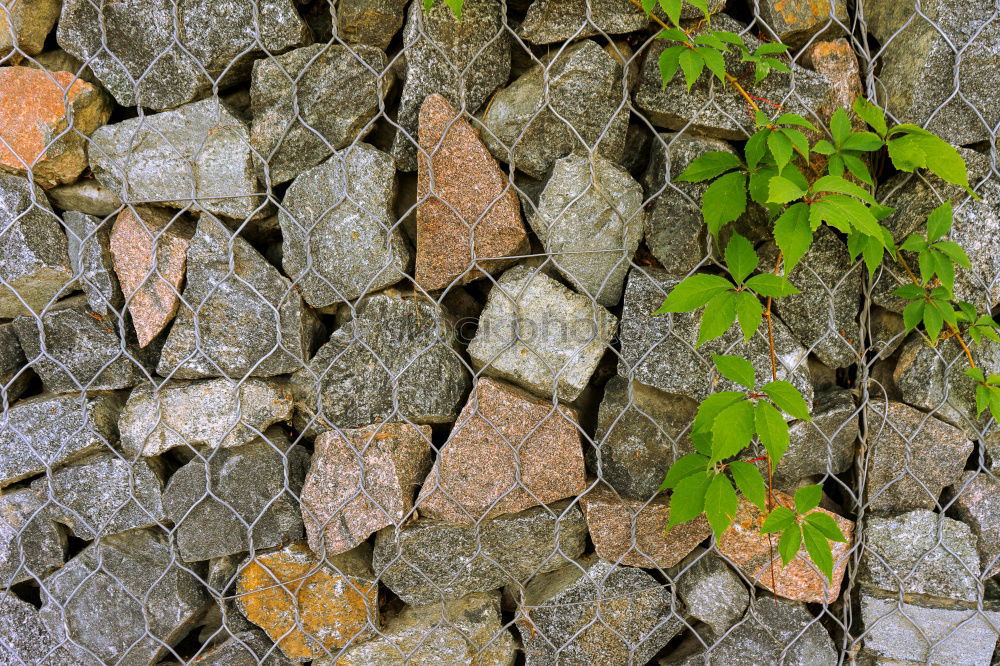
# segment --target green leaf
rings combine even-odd
[[[662,305],[654,314],[661,314],[677,312],[687,312],[695,310],[705,305],[720,293],[734,289],[734,285],[728,280],[720,276],[703,273],[697,273],[686,278],[674,287]]]
[[[745,286],[761,296],[779,298],[799,293],[799,290],[792,285],[787,278],[783,276],[765,273],[756,275],[747,280]]]
[[[963,248],[953,241],[938,241],[933,247],[947,256],[955,263],[967,269],[971,269],[971,263]]]
[[[923,321],[925,330],[932,342],[937,340],[943,327],[944,319],[942,312],[937,306],[937,301],[932,301],[924,308],[923,315],[924,313]]]
[[[878,221],[870,210],[862,203],[851,197],[840,194],[830,194],[811,204],[810,209],[810,220],[814,222],[817,218],[846,233],[855,229],[866,235],[878,238],[882,237]]]
[[[464,0],[444,0],[445,4],[452,9],[453,14],[460,20],[462,19],[462,13],[464,2]]]
[[[725,260],[730,273],[737,285],[741,285],[747,276],[757,268],[759,261],[758,257],[751,243],[744,236],[734,232],[728,243],[725,252]]]
[[[954,271],[954,265],[949,257],[936,249],[931,248],[925,253],[930,256],[934,271],[941,283],[946,286],[949,290],[953,289],[955,276]]]
[[[809,160],[809,146],[808,141],[805,136],[801,131],[793,129],[782,129],[778,130],[787,137],[791,142],[795,151],[805,159]]]
[[[815,511],[805,516],[805,521],[811,525],[829,540],[843,543],[848,541],[839,527],[835,519],[829,515],[820,511]]]
[[[842,147],[842,144],[852,132],[851,122],[847,114],[843,108],[838,108],[834,113],[831,119],[830,125],[831,133],[837,145]]]
[[[775,380],[765,385],[762,390],[774,403],[781,410],[794,418],[807,421],[811,421],[807,405],[800,392],[791,384],[784,380]]]
[[[947,200],[930,213],[927,222],[927,240],[932,243],[938,240],[949,232],[951,228],[953,218],[951,201]]]
[[[671,22],[675,24],[679,23],[682,3],[682,0],[659,0],[659,4],[661,8],[667,15]]]
[[[758,468],[750,463],[739,461],[733,461],[728,465],[737,487],[748,500],[764,511],[766,510],[766,484]]]
[[[702,11],[706,19],[710,17],[710,12],[706,0],[686,0],[688,4]]]
[[[819,504],[822,498],[822,485],[818,484],[814,484],[801,487],[797,489],[794,495],[795,510],[800,514],[804,514],[816,508]]]
[[[675,180],[686,182],[700,182],[714,178],[728,171],[742,167],[742,163],[735,154],[725,151],[713,151],[704,154],[691,162]]]
[[[782,531],[795,524],[796,516],[794,512],[787,508],[782,506],[776,506],[767,516],[763,522],[760,531],[763,534],[769,534]]]
[[[811,560],[824,575],[832,582],[833,559],[832,554],[832,550],[829,542],[821,532],[809,523],[802,524],[802,529],[806,550]]]
[[[751,136],[745,146],[744,151],[747,161],[748,166],[752,169],[756,169],[762,158],[763,158],[767,148],[767,139],[771,131],[768,129],[761,129]]]
[[[874,129],[878,135],[884,137],[887,132],[887,127],[883,110],[878,106],[859,97],[854,103],[852,108],[858,116]]]
[[[738,498],[728,478],[723,474],[717,474],[712,480],[707,489],[705,496],[705,512],[716,538],[719,539],[732,523],[738,507]]]
[[[747,291],[742,291],[737,294],[737,300],[736,305],[738,321],[745,341],[749,341],[758,329],[762,321],[763,311],[763,306],[755,295]]]
[[[771,459],[773,465],[777,466],[789,446],[789,427],[782,414],[768,402],[761,400],[755,406],[755,424],[758,437]]]
[[[745,49],[746,47],[745,43],[740,35],[730,31],[725,31],[717,30],[711,32],[721,40],[725,42]]]
[[[431,10],[435,2],[435,0],[423,0],[423,8],[425,12],[427,12]]]
[[[754,432],[754,411],[753,404],[747,400],[742,400],[731,405],[720,412],[712,425],[712,451],[711,464],[715,463],[739,454],[751,442]]]
[[[902,132],[902,135],[892,136],[887,143],[889,154],[894,166],[903,171],[912,171],[916,168],[926,168],[947,182],[964,187],[971,193],[965,162],[954,147],[934,135],[913,126],[901,125],[892,129],[890,135]]]
[[[733,404],[746,399],[745,393],[734,391],[713,393],[700,403],[696,416],[692,424],[692,432],[710,431],[714,422],[720,413]]]
[[[719,373],[724,377],[734,382],[743,386],[752,391],[756,382],[753,366],[746,360],[741,357],[733,355],[721,355],[712,353],[713,361]]]
[[[874,187],[874,181],[865,163],[860,159],[852,154],[844,153],[839,156],[847,168],[856,178],[869,185]]]
[[[802,127],[816,132],[816,127],[809,121],[800,115],[793,113],[784,113],[776,119],[775,123],[779,125],[792,125]]]
[[[807,192],[788,179],[782,176],[776,176],[770,179],[769,186],[769,194],[768,201],[773,203],[784,204],[803,197]]]
[[[657,33],[656,38],[675,41],[688,42],[689,40],[688,35],[680,28],[673,27],[664,29]],[[650,3],[652,6],[653,2]]]
[[[760,45],[755,51],[755,55],[760,55],[781,54],[786,52],[790,47],[779,42],[767,42]]]
[[[796,523],[784,530],[779,540],[777,548],[782,560],[783,566],[787,566],[796,556],[801,545],[801,527]]]
[[[793,151],[792,141],[783,132],[771,132],[767,140],[768,146],[772,154],[779,169],[781,169],[790,161]]]
[[[749,190],[752,200],[766,207],[775,207],[774,204],[769,203],[769,183],[772,178],[778,175],[777,168],[770,166],[762,166],[751,173],[749,179]]]
[[[685,48],[683,52],[679,55],[679,62],[685,76],[688,93],[703,71],[704,65],[704,59],[699,53],[689,48]]]
[[[721,336],[729,330],[736,318],[736,292],[727,291],[719,294],[707,303],[702,315],[696,347]]]
[[[824,139],[817,142],[813,147],[813,152],[815,152],[824,155],[831,155],[837,152],[836,148],[828,141]]]
[[[906,333],[912,330],[922,322],[926,301],[922,300],[917,300],[908,304],[904,309],[903,316],[905,331]]]
[[[875,204],[876,200],[867,190],[843,178],[831,175],[820,177],[813,185],[813,190],[817,192],[830,192],[844,194],[851,196],[871,204]]]
[[[705,507],[705,497],[709,482],[709,476],[705,474],[692,474],[679,481],[670,496],[669,513],[667,528],[689,521],[701,515]]]
[[[977,385],[975,394],[977,411],[977,417],[981,415],[983,411],[990,406],[991,398],[988,387],[981,385]]]
[[[923,252],[927,247],[927,242],[922,235],[913,233],[909,235],[900,246],[900,249],[915,252]]]
[[[669,469],[659,490],[671,489],[675,488],[680,481],[687,477],[697,473],[706,473],[709,460],[706,456],[694,453],[683,456],[675,461]]]
[[[680,45],[674,45],[663,50],[659,55],[658,62],[663,88],[667,86],[674,77],[679,67],[679,59],[681,52],[687,50],[687,47]]]
[[[850,134],[842,143],[841,150],[850,150],[868,152],[874,151],[880,149],[884,143],[880,137],[873,133],[869,132],[858,132]]]
[[[813,233],[809,224],[809,206],[801,202],[788,207],[776,220],[773,232],[776,244],[783,254],[785,273],[789,274],[808,251],[813,239]]]
[[[705,191],[702,201],[702,211],[704,219],[711,233],[716,237],[724,225],[737,219],[746,211],[746,177],[744,173],[737,171],[725,174],[713,182]]]
[[[702,57],[706,66],[719,80],[724,82],[726,77],[726,67],[723,55],[717,48],[710,46],[700,46],[696,49]]]
[[[909,300],[926,297],[926,293],[924,289],[917,285],[910,283],[898,288],[891,293],[897,297]]]
[[[967,376],[976,381],[983,383],[986,381],[984,371],[980,368],[971,368],[966,370],[963,374]]]
[[[641,3],[644,10],[647,14],[651,14],[657,2],[656,0],[642,0]]]

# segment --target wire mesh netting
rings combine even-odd
[[[706,151],[739,151],[755,126],[745,99],[705,76],[688,92],[680,74],[665,86],[659,70],[660,26],[630,0],[465,0],[460,20],[448,5],[390,0],[0,0],[0,664],[675,664],[994,663],[1000,628],[1000,442],[995,422],[979,414],[963,348],[953,337],[933,347],[903,329],[902,301],[891,292],[907,279],[888,263],[872,275],[852,259],[843,235],[824,226],[790,278],[802,293],[775,302],[772,320],[778,373],[807,396],[814,419],[791,423],[791,446],[772,476],[779,499],[807,484],[823,484],[822,507],[849,538],[835,545],[832,582],[804,552],[783,568],[751,502],[741,501],[734,525],[717,540],[703,517],[669,529],[664,474],[675,459],[692,451],[691,426],[699,402],[720,385],[710,355],[738,352],[765,375],[771,352],[764,330],[745,342],[736,327],[716,341],[696,346],[700,314],[652,315],[679,280],[697,272],[720,272],[719,251],[701,216],[702,184],[675,181],[685,167]],[[960,148],[979,199],[926,173],[902,173],[876,163],[878,201],[896,209],[884,222],[899,243],[949,197],[956,210],[951,236],[973,261],[956,279],[956,296],[988,311],[1000,302],[1000,190],[995,151],[1000,111],[1000,5],[984,0],[710,0],[711,26],[740,33],[749,44],[788,43],[790,74],[775,73],[759,84],[735,56],[726,66],[765,113],[796,112],[826,128],[834,111],[862,96],[885,106],[891,119],[924,126]],[[780,261],[766,210],[752,204],[733,227],[754,243],[764,267]],[[978,366],[1000,374],[1000,353],[988,345],[974,349]],[[685,27],[703,31],[706,20],[686,6]]]

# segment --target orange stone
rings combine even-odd
[[[195,227],[179,214],[148,207],[129,207],[119,213],[112,229],[110,243],[114,269],[126,299],[140,346],[144,347],[157,336],[175,316],[180,302],[179,295],[185,272],[187,250]]]
[[[763,514],[755,505],[741,498],[733,525],[723,533],[717,544],[718,551],[740,568],[748,578],[758,586],[789,599],[807,602],[828,603],[837,599],[840,594],[855,525],[853,521],[821,508],[816,510],[828,515],[834,519],[847,539],[844,543],[831,543],[834,565],[832,583],[813,565],[803,545],[797,556],[787,566],[782,567],[781,559],[777,552],[778,535],[764,535],[759,532],[763,519]],[[779,491],[774,491],[775,503],[788,507],[795,506],[792,497]]]
[[[13,53],[13,61],[18,62],[23,56],[40,54],[44,47],[45,40],[59,17],[61,5],[60,0],[7,0],[0,3],[0,58]]]
[[[378,586],[370,567],[372,549],[366,544],[342,554],[321,560],[302,542],[293,542],[281,550],[258,556],[243,565],[237,582],[236,599],[240,611],[252,622],[262,628],[288,658],[298,660],[317,659],[350,643],[355,644],[370,639],[379,627],[378,604]]]
[[[0,151],[0,170],[21,175],[31,172],[35,181],[45,188],[74,181],[88,165],[85,149],[86,138],[107,121],[111,110],[110,100],[101,90],[67,72],[52,72],[26,67],[0,67]]]
[[[460,284],[484,277],[482,271],[492,272],[510,265],[514,260],[488,258],[514,256],[527,252],[528,242],[517,194],[482,141],[478,133],[442,95],[434,94],[425,99],[420,109],[418,135],[421,151],[418,156],[417,198],[419,202],[416,215],[417,231],[415,277],[421,287],[428,290],[443,289],[454,282]]]

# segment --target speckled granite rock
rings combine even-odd
[[[554,390],[561,401],[571,401],[578,397],[593,373],[617,327],[617,318],[587,297],[573,292],[538,270],[525,266],[517,266],[508,270],[492,288],[476,334],[468,348],[473,367],[487,374],[516,383],[542,396],[551,396]]]
[[[383,50],[387,49],[392,39],[402,26],[407,0],[342,0],[338,3],[336,14],[339,36],[346,41],[374,46]]]
[[[320,165],[307,170],[296,178],[286,192],[279,215],[282,232],[282,264],[286,274],[293,279],[310,306],[321,307],[344,301],[352,301],[369,292],[376,291],[400,281],[412,264],[412,251],[404,239],[393,209],[397,187],[395,167],[389,155],[366,143],[358,143],[344,150]]]
[[[501,626],[500,596],[496,591],[472,594],[455,600],[423,607],[405,607],[394,617],[388,619],[379,637],[360,645],[350,647],[335,661],[327,656],[316,660],[314,666],[393,666],[400,663],[400,654],[407,655],[412,663],[476,664],[483,666],[513,666],[516,655],[515,642],[508,629]]]
[[[3,590],[0,594],[0,659],[0,663],[15,665],[28,664],[45,664],[49,666],[75,666],[79,665],[53,639],[39,618],[36,608],[9,592]]]
[[[431,466],[431,427],[388,422],[382,425],[322,433],[315,439],[315,448],[300,497],[303,519],[310,548],[317,554],[334,555],[354,548],[380,529],[392,525],[400,525],[410,517],[416,488]]]
[[[187,446],[201,446],[225,448],[242,445],[252,440],[274,423],[290,419],[292,412],[291,396],[284,384],[276,380],[248,378],[236,386],[226,378],[200,381],[169,380],[156,389],[147,384],[136,387],[129,396],[119,420],[122,450],[129,456],[156,456],[174,447]]]
[[[370,565],[370,547],[366,545],[339,555],[321,560],[309,550],[303,542],[293,542],[278,551],[261,555],[244,562],[237,584],[237,604],[246,617],[263,629],[287,658],[299,661],[320,657],[349,643],[364,642],[372,637],[372,631],[379,628],[378,589]]]
[[[699,546],[679,564],[668,572],[676,587],[677,593],[691,616],[707,624],[717,636],[722,636],[729,628],[743,617],[750,601],[750,596],[740,577],[725,561],[713,552],[708,552]]]
[[[677,564],[699,544],[711,535],[709,524],[704,517],[665,530],[669,519],[668,498],[657,498],[648,502],[624,500],[613,491],[599,486],[588,489],[579,499],[597,555],[606,561],[625,566],[666,569]]]
[[[548,44],[598,35],[602,33],[611,35],[642,30],[649,26],[651,20],[642,10],[627,0],[541,0],[535,0],[530,5],[523,21],[516,31],[521,38],[533,44]],[[702,12],[693,6],[685,4],[682,8],[682,19],[703,18]],[[707,5],[712,14],[723,6],[722,0],[708,0]],[[657,15],[663,16],[661,10],[656,6]]]
[[[182,296],[187,305],[197,308],[198,317],[187,307],[180,308],[163,348],[157,369],[161,376],[179,378],[198,378],[208,376],[225,376],[237,381],[245,376],[271,376],[288,373],[303,367],[320,329],[316,316],[306,308],[292,284],[242,237],[236,236],[218,219],[202,215],[188,250],[186,284]]]
[[[144,529],[105,537],[86,548],[46,581],[40,617],[55,641],[66,641],[63,646],[79,663],[88,665],[102,663],[155,664],[167,651],[167,646],[176,644],[192,629],[209,602],[209,597],[193,574],[181,568],[165,534],[156,529]]]
[[[294,423],[298,429],[318,433],[333,427],[352,428],[388,421],[408,420],[418,424],[446,423],[454,421],[469,381],[444,311],[430,301],[387,291],[369,297],[355,307],[353,319],[342,324],[319,350],[306,367],[293,374],[290,384],[296,409]]]
[[[279,56],[259,59],[254,62],[250,94],[253,119],[249,141],[266,163],[272,185],[285,182],[326,159],[333,152],[361,139],[367,131],[394,79],[392,70],[386,71],[387,57],[381,49],[361,45],[313,44]]]
[[[163,494],[163,504],[169,518],[174,522],[180,555],[185,562],[200,561],[255,549],[274,547],[303,536],[303,525],[297,501],[309,463],[309,454],[300,446],[291,444],[284,432],[272,427],[259,439],[241,446],[212,451],[205,461],[198,456],[173,474]]]
[[[171,0],[132,0],[96,5],[86,0],[65,0],[56,35],[60,46],[87,63],[119,104],[161,110],[175,107],[193,100],[209,91],[216,80],[222,88],[246,76],[253,61],[266,53],[274,54],[305,43],[309,36],[308,28],[299,17],[291,0],[269,0],[259,3],[248,0],[228,0],[212,3],[189,0],[176,3]]]
[[[509,38],[504,26],[503,5],[497,0],[466,0],[460,21],[444,3],[437,3],[429,12],[423,12],[422,3],[410,3],[403,35],[406,65],[397,121],[401,127],[394,137],[391,153],[402,171],[414,171],[417,167],[417,131],[419,107],[429,94],[440,93],[455,105],[462,104],[467,112],[474,114],[496,89],[507,81],[510,70],[510,51]]]
[[[642,235],[645,214],[642,208],[644,197],[641,186],[623,169],[597,154],[591,159],[582,155],[571,155],[556,161],[551,174],[540,196],[537,209],[529,218],[531,226],[559,272],[582,293],[604,306],[613,306],[620,302],[625,278]]]
[[[985,577],[991,577],[1000,573],[1000,483],[995,476],[985,472],[968,471],[962,477],[949,491],[954,500],[954,509],[965,524],[969,526],[975,536],[983,572]]]
[[[811,40],[828,38],[845,32],[845,25],[849,31],[850,23],[847,11],[847,3],[843,0],[808,0],[800,2],[787,2],[787,0],[763,0],[759,6],[760,17],[777,36],[778,40],[793,47],[798,47]]]
[[[648,574],[638,569],[617,567],[593,555],[549,573],[537,576],[526,586],[515,621],[521,633],[528,666],[540,666],[553,663],[584,666],[599,663],[645,663],[685,627],[681,621],[682,607],[671,599],[670,593]]]
[[[384,584],[408,604],[418,606],[456,599],[471,593],[498,589],[508,584],[521,584],[532,575],[556,569],[583,552],[587,532],[583,517],[577,505],[562,501],[557,503],[483,521],[477,526],[456,525],[439,521],[421,520],[400,528],[388,527],[377,533],[373,555],[373,568]]]
[[[31,311],[39,312],[51,302],[72,291],[73,277],[68,254],[66,238],[59,221],[41,188],[18,176],[0,173],[0,280],[0,317],[11,317]]]
[[[28,368],[28,364],[16,335],[16,331],[11,323],[0,324],[0,404],[12,404],[26,389],[33,374]]]
[[[67,231],[68,253],[72,270],[86,296],[89,309],[94,313],[105,316],[119,312],[124,304],[124,299],[117,276],[114,270],[112,254],[110,247],[111,223],[80,212],[69,210],[63,214],[63,224]]]
[[[870,401],[866,410],[868,447],[867,498],[869,510],[898,513],[920,508],[933,510],[944,487],[957,482],[961,476],[967,459],[973,450],[973,445],[959,429],[901,403],[878,401]]]
[[[87,150],[91,168],[99,181],[127,204],[141,204],[149,202],[177,208],[192,208],[241,220],[267,212],[258,181],[260,158],[253,153],[249,141],[249,128],[233,109],[217,98],[208,98],[170,111],[128,119],[102,127],[93,133]],[[117,2],[114,7],[122,7],[132,2]]]
[[[499,515],[513,513],[580,494],[586,489],[585,468],[577,412],[571,408],[553,405],[505,382],[483,377],[477,383],[431,470],[424,480],[417,503],[420,516],[457,523],[471,523]]]
[[[0,588],[6,588],[23,581],[41,580],[62,566],[67,543],[65,533],[51,521],[44,508],[45,500],[27,488],[0,495]],[[3,647],[0,643],[0,657],[3,657]]]
[[[13,53],[15,58],[22,55],[36,55],[42,51],[47,37],[60,14],[60,0],[24,0],[4,7],[0,16],[0,56],[6,56]]]
[[[442,95],[434,94],[426,98],[420,108],[418,133],[421,152],[418,156],[417,192],[415,281],[425,290],[444,289],[454,282],[460,284],[483,277],[481,269],[491,273],[512,264],[512,259],[489,259],[489,257],[510,257],[528,253],[529,245],[516,192],[483,143],[477,131]]]
[[[839,474],[848,470],[853,463],[859,430],[857,412],[853,397],[848,390],[816,392],[811,421],[795,421],[790,424],[788,449],[773,471],[775,485],[791,489],[797,481],[818,474]]]
[[[203,664],[209,664],[213,666],[294,666],[297,662],[286,657],[267,637],[260,629],[252,629],[232,634],[227,638],[210,649],[203,649],[192,663]]]
[[[121,407],[120,399],[112,394],[98,394],[89,396],[69,395],[64,396],[42,395],[28,398],[9,408],[0,422],[0,487],[7,485],[60,466],[100,451],[107,450],[116,443],[118,437],[116,424]]]
[[[512,165],[533,178],[542,178],[557,160],[576,150],[594,150],[610,160],[617,161],[623,158],[628,121],[627,101],[624,97],[622,65],[592,40],[585,40],[534,66],[493,97],[481,118],[486,130],[483,135],[486,144],[497,159]]]

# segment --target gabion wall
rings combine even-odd
[[[689,451],[693,410],[713,388],[712,352],[735,351],[769,368],[765,334],[744,343],[736,332],[696,350],[697,315],[652,316],[674,284],[693,271],[713,271],[715,251],[698,212],[703,187],[671,179],[707,150],[734,150],[753,128],[741,98],[704,77],[692,90],[659,79],[657,27],[631,0],[465,0],[461,21],[441,2],[428,12],[415,0],[1,0],[0,32],[0,664],[571,664],[991,664],[1000,632],[1000,442],[994,422],[976,416],[972,381],[961,375],[961,351],[953,339],[933,348],[905,334],[888,267],[870,278],[835,232],[825,230],[791,277],[802,293],[778,303],[774,324],[780,372],[812,400],[814,421],[793,423],[791,447],[773,476],[779,491],[817,482],[849,543],[837,544],[832,585],[804,555],[782,569],[748,502],[719,541],[702,518],[664,532],[669,509],[659,486],[671,461]],[[987,0],[711,0],[712,26],[791,45],[791,71],[747,87],[765,110],[798,112],[819,123],[860,96],[880,102],[897,121],[921,123],[962,149],[980,201],[924,174],[879,173],[878,198],[898,211],[884,222],[901,242],[946,197],[956,201],[955,239],[977,269],[959,277],[957,296],[991,308],[1000,301],[1000,195],[995,146],[1000,115],[1000,12]],[[751,209],[738,224],[767,263],[777,255],[761,210]],[[978,366],[1000,373],[986,346]]]

